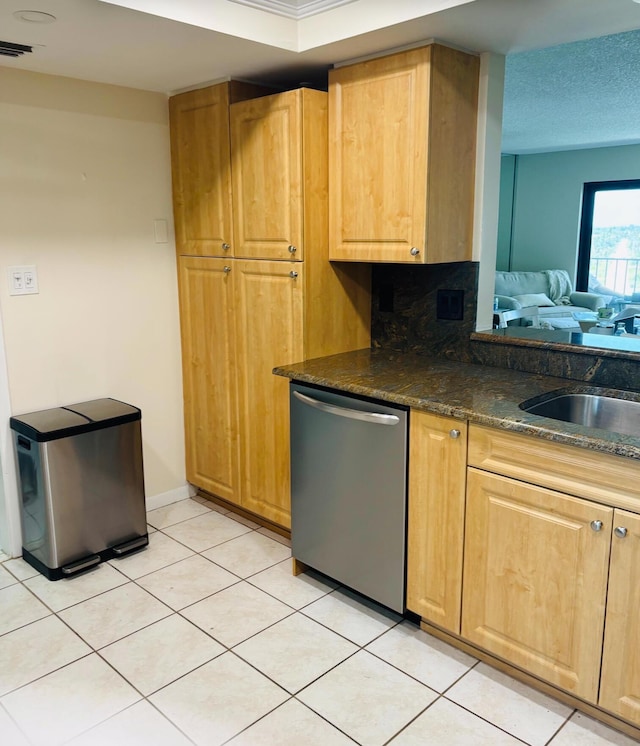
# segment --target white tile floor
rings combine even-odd
[[[346,746],[350,744],[408,746],[546,746],[627,746],[636,742],[517,682],[420,631],[415,625],[314,574],[292,575],[288,543],[279,536],[194,499],[149,512],[150,546],[144,552],[100,566],[86,575],[50,583],[20,559],[0,558],[0,745],[5,746],[107,746],[213,746],[227,743],[231,746]]]

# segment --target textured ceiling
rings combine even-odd
[[[539,50],[507,55],[506,70],[502,149],[504,153],[516,154],[640,143],[640,29],[588,40],[570,43]]]

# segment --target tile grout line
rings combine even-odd
[[[171,609],[171,613],[162,619],[166,619],[174,615],[178,616],[193,626],[193,627],[209,637],[215,642],[220,645],[224,648],[223,652],[218,654],[187,672],[178,677],[167,684],[161,687],[160,687],[149,695],[144,695],[123,673],[119,671],[106,659],[102,656],[100,651],[104,649],[110,645],[120,641],[135,634],[143,629],[147,628],[151,626],[161,620],[157,620],[146,625],[138,630],[131,633],[100,648],[96,648],[87,641],[78,633],[74,630],[71,631],[78,635],[90,648],[92,652],[99,656],[112,670],[121,677],[139,694],[141,698],[138,702],[143,700],[148,702],[152,706],[169,722],[181,732],[182,732],[178,726],[160,710],[149,700],[149,696],[156,694],[171,685],[211,662],[217,658],[223,655],[227,652],[233,654],[236,658],[252,668],[259,674],[267,679],[273,684],[283,691],[288,695],[288,699],[286,700],[275,708],[267,713],[261,717],[265,717],[270,714],[279,707],[286,702],[294,698],[294,695],[289,692],[277,682],[269,677],[268,675],[261,671],[250,663],[242,658],[239,654],[234,652],[233,649],[227,646],[219,640],[205,630],[199,627],[181,614],[180,612],[185,609],[198,603],[203,600],[205,600],[214,596],[221,591],[239,584],[240,583],[246,581],[246,579],[236,575],[231,571],[225,568],[206,557],[204,557],[202,553],[218,546],[221,546],[242,536],[252,532],[256,532],[258,530],[250,528],[246,533],[236,537],[224,541],[219,544],[209,547],[198,552],[187,545],[184,544],[182,545],[191,550],[194,554],[191,556],[202,556],[202,558],[210,562],[215,566],[220,568],[234,575],[238,578],[237,582],[216,591],[208,596],[205,596],[204,598],[189,605],[180,610],[174,609],[164,602],[158,597],[153,594],[153,593],[142,586],[137,582],[140,579],[149,575],[162,570],[168,567],[174,566],[176,564],[190,558],[188,557],[177,561],[157,570],[134,579],[127,576],[128,581],[134,584],[146,592],[150,594],[154,598],[164,604]],[[282,619],[284,619],[288,618],[299,612],[293,607],[291,607],[280,599],[273,597],[274,599],[279,601],[287,606],[291,609],[292,612]],[[156,528],[156,532],[162,533],[172,539],[178,542],[178,540],[164,533],[163,529]],[[275,566],[280,563],[276,562],[273,564],[253,574],[258,574],[258,573]],[[255,633],[246,639],[250,639],[264,630],[259,630],[261,631]],[[93,728],[101,724],[97,723],[92,726],[87,732]],[[253,721],[247,728],[253,726],[257,721]],[[94,596],[84,600],[91,600],[91,598],[95,598],[97,596]],[[246,641],[244,640],[236,644],[236,646]],[[235,734],[231,737],[234,738],[240,734]],[[264,537],[271,540],[275,542],[275,540],[268,537]],[[281,619],[273,623],[275,624],[283,620]],[[105,722],[110,719],[108,718],[101,722]],[[56,616],[57,616],[57,612],[53,612]],[[274,625],[269,625],[266,629]],[[263,592],[262,589],[257,589]],[[204,513],[200,515],[207,515]],[[179,525],[177,524],[170,524],[173,525]],[[125,710],[130,708],[126,707]],[[246,525],[241,523],[240,525]],[[114,591],[115,589],[109,589]],[[168,526],[164,528],[171,527]],[[263,719],[259,718],[258,720]],[[61,621],[65,621],[61,619]]]
[[[25,584],[39,574],[21,580],[9,569],[5,568],[15,582],[6,587],[21,585],[28,590],[31,595],[49,611],[45,616],[22,625],[2,634],[0,638],[48,618],[52,616],[61,621],[63,625],[87,645],[89,651],[76,659],[6,693],[0,697],[0,705],[11,721],[28,741],[27,737],[1,702],[5,696],[49,675],[88,657],[94,653],[133,689],[141,697],[137,701],[92,726],[81,734],[76,734],[73,738],[88,732],[117,715],[144,701],[151,705],[158,714],[175,728],[191,743],[198,745],[193,739],[183,732],[175,722],[151,702],[149,698],[169,686],[215,660],[228,652],[261,675],[287,695],[285,700],[234,735],[223,743],[228,743],[293,699],[312,712],[348,738],[356,743],[355,739],[343,731],[339,727],[305,703],[298,699],[299,695],[323,677],[363,650],[437,695],[433,701],[406,723],[385,743],[389,744],[436,703],[442,699],[453,704],[521,743],[529,743],[447,696],[449,691],[482,662],[476,659],[472,666],[458,677],[441,692],[435,690],[395,664],[386,660],[379,655],[366,648],[404,622],[411,621],[404,617],[363,644],[358,643],[324,623],[308,615],[305,610],[317,602],[341,590],[343,586],[339,585],[326,591],[322,595],[298,608],[294,607],[271,593],[251,583],[250,579],[289,560],[282,560],[244,577],[206,557],[203,553],[253,533],[260,533],[260,527],[252,528],[247,526],[248,531],[207,548],[197,551],[167,534],[160,528],[152,533],[159,533],[175,541],[191,551],[192,555],[135,578],[131,578],[109,562],[111,568],[124,578],[124,582],[120,584],[56,611]],[[101,652],[108,647],[173,616],[177,616],[214,641],[223,648],[221,652],[148,695],[144,695],[128,678],[103,657]],[[329,632],[354,645],[356,649],[343,659],[291,694],[287,689],[240,655],[233,649],[296,614],[319,625]],[[170,611],[167,615],[99,648],[95,647],[87,641],[62,618],[60,614],[81,604],[123,587],[132,583],[161,603]],[[189,619],[183,616],[182,612],[201,602],[243,582],[291,609],[287,615],[229,647]],[[226,572],[237,577],[237,581],[179,609],[175,609],[141,585],[138,581],[149,575],[175,565],[194,556],[199,556]],[[577,711],[573,709],[549,739],[545,743],[550,746],[559,733],[566,727]],[[189,520],[208,514],[202,513],[185,520]],[[166,528],[186,522],[179,521],[164,528]],[[14,558],[7,558],[0,563],[0,567],[6,562]],[[209,512],[216,512],[225,517],[225,515],[209,508]],[[272,542],[278,540],[268,537]],[[236,520],[241,525],[247,525]]]
[[[285,619],[290,618],[296,614],[300,614],[307,619],[318,624],[330,632],[337,635],[343,639],[355,645],[357,649],[351,653],[345,658],[338,662],[306,684],[297,691],[292,693],[268,675],[259,669],[249,661],[246,660],[238,653],[233,649],[247,640],[243,640],[237,643],[232,647],[227,646],[219,640],[218,640],[212,635],[207,632],[196,625],[193,625],[205,634],[206,634],[217,643],[221,645],[225,650],[221,653],[206,661],[199,665],[172,681],[160,688],[150,694],[155,694],[183,678],[193,672],[206,665],[217,658],[224,654],[224,652],[229,652],[235,654],[233,655],[252,668],[258,673],[266,678],[272,683],[284,691],[290,697],[285,702],[290,699],[294,698],[317,715],[321,717],[323,716],[314,710],[313,708],[297,699],[297,695],[303,691],[327,674],[360,652],[363,651],[368,653],[385,664],[390,666],[402,674],[410,678],[418,683],[422,686],[438,695],[435,700],[431,703],[413,718],[410,722],[412,722],[429,708],[433,704],[442,697],[446,698],[443,693],[439,693],[426,685],[405,671],[391,663],[390,663],[374,653],[368,650],[366,650],[366,646],[370,644],[383,635],[387,632],[400,624],[402,620],[396,623],[391,627],[389,629],[382,632],[380,634],[373,638],[363,645],[356,643],[338,632],[310,617],[303,613],[303,609],[309,606],[336,591],[339,590],[340,586],[329,591],[319,598],[306,604],[298,609],[291,606],[292,612],[286,616],[270,625],[264,629],[260,630],[246,639],[251,639],[256,636],[260,634],[266,630],[274,626]],[[143,694],[123,673],[119,671],[107,660],[102,656],[100,651],[112,644],[113,644],[133,635],[140,631],[149,627],[158,622],[168,618],[173,615],[177,615],[189,623],[194,624],[189,620],[182,616],[181,611],[183,610],[176,610],[166,604],[164,605],[171,610],[171,613],[164,617],[160,620],[157,620],[146,625],[135,631],[128,634],[123,637],[113,641],[99,648],[95,647],[82,637],[82,635],[68,625],[66,621],[61,617],[60,617],[58,612],[51,610],[51,614],[57,617],[71,632],[75,634],[90,648],[90,652],[71,662],[57,668],[55,671],[57,671],[70,665],[78,660],[80,660],[94,653],[99,656],[101,660],[105,662],[115,673],[121,677],[140,695],[141,699],[137,701],[143,700],[147,701],[152,704],[146,695]],[[59,611],[65,611],[86,601],[91,600],[111,591],[121,587],[127,583],[123,583],[125,584],[120,585],[96,595],[82,601],[65,608],[64,608]],[[126,575],[127,580],[151,595],[157,600],[163,603],[162,600],[155,596],[149,591],[141,586],[136,582],[138,578],[134,579],[128,578]],[[447,691],[453,686],[462,678],[468,673],[468,671],[463,674],[444,691]],[[265,717],[272,712],[282,706],[283,702],[275,708],[267,713],[261,717]],[[392,738],[394,738],[410,724],[408,722],[404,727],[399,730]],[[239,578],[238,582],[226,587],[226,588],[233,587],[233,585],[236,585],[244,580],[243,578]],[[206,598],[210,598],[220,591],[217,591],[201,600],[206,600]],[[274,596],[271,596],[275,599],[288,606],[290,604],[287,604],[280,599],[278,599]],[[468,670],[472,670],[480,662],[476,660],[476,663]],[[49,674],[54,672],[53,670],[47,674],[45,674],[37,679],[38,680]],[[166,566],[167,567],[173,566],[184,559]],[[495,727],[499,727],[489,721],[484,721]],[[198,552],[194,552],[194,556],[200,555],[202,554]],[[468,710],[473,715],[480,717],[479,715]],[[169,719],[169,721],[176,727],[178,726]],[[92,726],[92,728],[100,724],[101,723],[97,723]],[[251,725],[247,726],[247,728],[254,724],[259,721],[255,721]],[[338,727],[333,724],[334,723],[329,723],[334,727]],[[200,601],[192,603],[191,605],[194,605]],[[280,563],[276,563],[270,567],[272,567]],[[110,718],[108,718],[101,722],[105,722]],[[209,561],[212,561],[207,558],[203,558]],[[256,575],[263,571],[259,571]],[[237,733],[232,737],[236,737]],[[190,607],[186,606],[185,609]],[[208,550],[202,550],[207,552]],[[146,577],[145,575],[140,577]],[[225,590],[224,588],[219,590]],[[28,684],[22,685],[27,686]],[[125,573],[120,573],[123,575]],[[123,709],[128,709],[128,707]]]
[[[565,729],[574,716],[578,711],[577,709],[573,709],[569,716],[566,719],[557,729],[548,741],[545,742],[545,746],[552,746],[553,742],[562,730]]]

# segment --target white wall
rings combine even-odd
[[[575,278],[577,247],[583,184],[587,182],[638,178],[640,171],[640,144],[616,147],[578,150],[518,156],[516,169],[511,266],[512,270],[533,270],[553,268],[564,268]]]
[[[109,395],[141,407],[147,497],[185,488],[179,326],[170,183],[170,160],[167,103],[163,95],[14,70],[0,67],[0,305],[4,335],[11,413],[21,413]],[[6,268],[15,265],[37,265],[39,295],[9,296]],[[155,219],[166,220],[169,230],[168,243],[154,243]]]
[[[505,60],[504,56],[485,52],[481,57],[479,94],[473,242],[473,260],[479,262],[477,312],[476,317],[476,330],[491,329],[494,290],[498,225],[500,158]]]

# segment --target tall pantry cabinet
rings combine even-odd
[[[177,95],[170,100],[172,163],[181,318],[187,479],[196,486],[283,527],[289,527],[289,420],[287,380],[273,375],[272,367],[314,357],[370,346],[370,306],[369,269],[362,265],[329,264],[327,243],[327,95],[320,91],[301,89],[238,101],[247,91],[242,85],[231,82]]]

